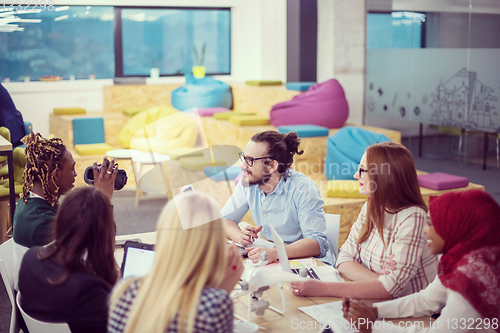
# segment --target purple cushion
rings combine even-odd
[[[194,113],[202,117],[210,117],[214,115],[212,114],[223,112],[228,112],[229,110],[229,109],[222,107],[213,107],[209,108],[200,108]]]
[[[331,128],[339,128],[343,126],[348,117],[349,111],[343,88],[334,78],[323,83],[317,84],[311,87],[305,92],[294,97],[290,100],[274,105],[270,112],[270,118],[271,124],[275,127],[286,125],[292,125],[309,124]]]
[[[468,178],[437,172],[436,173],[432,173],[424,175],[419,175],[418,178],[420,186],[428,188],[435,190],[443,190],[469,186],[468,185]]]

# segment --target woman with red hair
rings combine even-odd
[[[432,223],[427,226],[425,231],[428,239],[428,246],[433,254],[443,254],[440,260],[436,279],[423,291],[400,299],[388,302],[376,303],[371,308],[356,300],[348,302],[346,297],[343,303],[344,317],[357,322],[361,318],[366,318],[365,322],[372,322],[377,318],[399,318],[411,316],[417,317],[442,312],[431,328],[413,327],[406,329],[396,327],[392,329],[384,328],[383,332],[466,332],[472,329],[480,329],[486,332],[500,332],[500,205],[487,193],[478,189],[462,192],[451,192],[439,197],[430,197],[430,214]],[[362,332],[372,332],[372,328],[382,325],[367,324],[360,328]]]
[[[424,289],[435,278],[437,271],[437,261],[426,246],[426,241],[423,230],[427,222],[427,208],[421,194],[413,158],[409,150],[400,144],[385,141],[368,147],[360,162],[358,170],[354,176],[359,182],[359,193],[369,196],[367,202],[363,207],[346,241],[340,250],[337,262],[338,272],[353,282],[325,282],[314,280],[303,282],[295,282],[290,285],[297,296],[332,296],[336,297],[351,296],[360,298],[383,299],[402,297]]]

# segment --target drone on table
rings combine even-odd
[[[246,265],[241,281],[238,283],[241,288],[236,295],[239,296],[248,295],[248,310],[247,321],[251,322],[251,313],[254,312],[259,316],[263,316],[266,309],[269,309],[279,314],[284,315],[286,309],[283,288],[283,284],[298,281],[306,281],[307,270],[300,271],[300,275],[295,274],[279,270],[268,266],[256,267],[253,265]],[[282,302],[282,308],[281,310],[270,305],[263,297],[264,292],[274,285],[278,286],[280,290]]]

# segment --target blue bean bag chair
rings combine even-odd
[[[329,136],[329,128],[313,125],[305,124],[303,125],[290,125],[277,127],[280,134],[286,134],[292,132],[296,132],[299,138],[306,137],[310,137]]]
[[[286,88],[289,90],[301,91],[305,91],[309,89],[312,86],[316,85],[316,82],[287,82],[286,84]]]
[[[186,76],[186,84],[172,91],[171,98],[172,106],[180,111],[184,111],[196,107],[200,109],[203,108],[223,107],[231,110],[233,102],[231,87],[227,84],[221,81],[208,77],[197,79],[191,76]]]
[[[362,129],[362,128],[348,126],[343,128],[328,138],[327,143],[327,150],[325,160],[324,172],[328,180],[353,180],[362,156],[367,148],[372,144],[391,141],[387,136]]]

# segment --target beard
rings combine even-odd
[[[248,174],[241,180],[244,180],[243,185],[248,187],[256,185],[263,185],[267,183],[268,183],[271,178],[271,174],[267,172],[262,173],[259,177],[255,176],[256,175],[251,172],[247,171]],[[252,176],[252,180],[250,180],[249,176]]]

